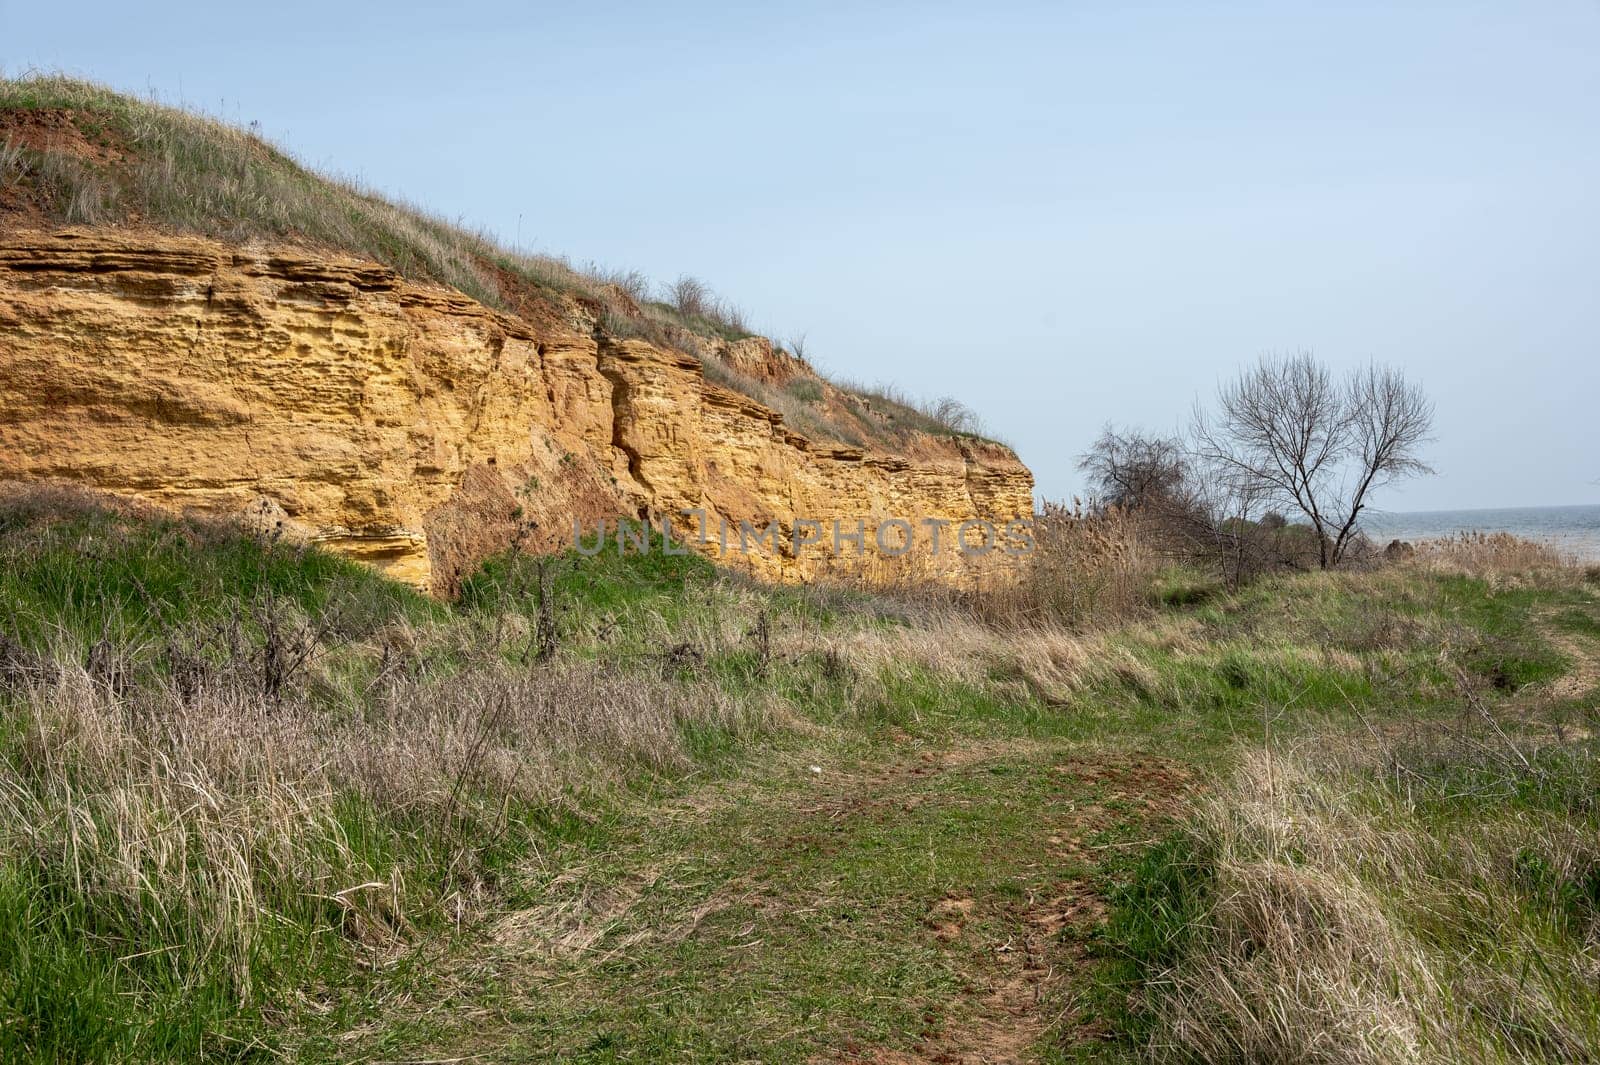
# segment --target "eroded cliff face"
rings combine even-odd
[[[600,520],[670,517],[681,537],[705,518],[706,542],[690,545],[768,578],[802,580],[831,569],[881,574],[912,567],[961,581],[1003,575],[1017,563],[1001,549],[965,556],[950,548],[957,525],[976,518],[1001,526],[1031,514],[1032,477],[1006,447],[972,439],[918,436],[897,456],[821,444],[790,430],[779,413],[706,380],[696,359],[636,340],[609,338],[579,304],[540,322],[498,313],[453,290],[411,283],[378,264],[286,247],[237,247],[200,239],[115,230],[31,230],[0,235],[0,480],[64,480],[170,507],[243,514],[373,563],[398,578],[446,595],[480,558],[518,540],[536,550],[570,547],[576,519],[590,542]],[[756,339],[727,346],[722,357],[748,374],[779,383],[806,368]],[[891,558],[873,548],[874,530],[888,518],[916,522],[910,553]],[[739,552],[739,523],[779,525],[779,544]],[[950,522],[937,555],[929,550],[936,521]],[[821,545],[793,549],[815,531],[803,519],[820,522]],[[885,544],[898,545],[903,529],[885,525]],[[865,558],[848,537],[864,525]],[[728,555],[719,547],[722,523],[731,528]],[[845,536],[836,555],[832,541],[835,520]]]

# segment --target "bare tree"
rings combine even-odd
[[[1261,573],[1286,566],[1297,568],[1295,561],[1279,549],[1275,530],[1267,530],[1262,523],[1271,495],[1261,483],[1207,463],[1203,457],[1190,452],[1180,493],[1158,504],[1166,526],[1180,533],[1188,559],[1210,562],[1231,589]]]
[[[1193,433],[1196,455],[1240,490],[1248,489],[1254,498],[1298,509],[1309,521],[1317,537],[1320,566],[1325,569],[1339,564],[1359,532],[1359,518],[1372,491],[1396,480],[1432,471],[1418,455],[1432,428],[1433,406],[1419,386],[1407,381],[1399,371],[1374,365],[1355,371],[1341,383],[1307,351],[1288,356],[1268,357],[1219,389],[1215,416],[1197,408]]]

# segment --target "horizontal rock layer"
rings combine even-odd
[[[174,508],[247,514],[380,566],[398,579],[447,595],[479,559],[514,542],[542,551],[568,547],[577,520],[590,543],[600,520],[671,517],[680,536],[706,528],[701,550],[767,578],[804,580],[827,571],[917,572],[962,579],[1004,574],[1016,564],[1003,550],[964,555],[950,549],[959,522],[982,518],[1000,527],[1031,514],[1032,476],[1006,447],[969,438],[917,436],[900,456],[825,445],[792,431],[775,411],[706,380],[696,359],[639,341],[611,338],[575,303],[564,320],[537,324],[492,310],[453,290],[409,282],[375,263],[284,247],[237,247],[195,238],[100,229],[20,232],[0,236],[0,479],[64,480]],[[916,524],[910,553],[893,558],[872,548],[874,530],[887,518],[948,523],[938,553],[931,550],[934,525]],[[796,361],[750,339],[721,353],[747,372],[793,375]],[[738,552],[740,521],[758,529],[776,522],[783,536]],[[794,540],[818,534],[804,519],[819,521],[822,544],[794,549]],[[897,548],[905,529],[888,524],[883,542]],[[864,558],[850,539],[860,522],[866,529]],[[724,522],[731,529],[728,555],[719,548]]]

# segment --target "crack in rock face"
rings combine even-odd
[[[410,282],[374,262],[286,247],[262,248],[123,228],[13,231],[0,240],[0,397],[0,477],[23,481],[62,480],[163,506],[245,516],[264,499],[283,533],[320,541],[433,593],[448,595],[479,560],[516,542],[533,551],[560,551],[572,546],[573,526],[644,514],[686,522],[679,512],[697,509],[730,522],[791,529],[802,519],[871,531],[884,519],[1005,522],[1032,516],[1032,476],[1007,447],[987,442],[908,432],[898,453],[836,445],[798,432],[779,411],[706,379],[699,359],[640,340],[612,338],[575,310],[568,321],[533,321],[487,308],[453,289]],[[724,560],[765,579],[801,580],[852,568],[865,577],[913,567],[919,576],[1002,578],[1018,564],[1011,556],[843,557],[819,550],[736,553]],[[777,388],[810,368],[758,337],[726,345],[739,371]],[[719,555],[715,534],[699,549]]]

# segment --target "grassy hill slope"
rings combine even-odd
[[[682,278],[662,293],[636,272],[577,267],[564,258],[509,250],[484,233],[469,231],[350,182],[315,172],[255,134],[196,113],[140,99],[61,75],[0,79],[0,218],[9,224],[135,225],[235,242],[268,241],[346,253],[379,262],[412,279],[453,287],[492,307],[539,322],[564,321],[575,304],[612,336],[642,339],[698,357],[710,378],[782,412],[799,432],[856,446],[874,444],[894,450],[910,432],[969,436],[979,428],[971,412],[951,399],[927,404],[887,387],[870,388],[824,381],[801,359],[798,377],[780,387],[750,376],[718,355],[726,344],[754,336],[741,311],[693,278]]]

